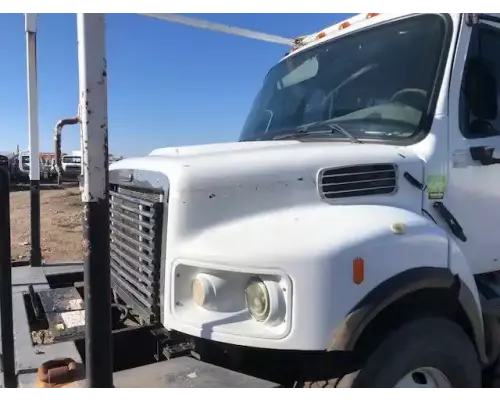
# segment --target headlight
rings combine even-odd
[[[199,276],[192,281],[192,295],[194,302],[198,305],[202,307],[204,306],[207,298],[209,288],[204,279],[200,279]]]
[[[210,310],[217,310],[218,308],[216,298],[223,301],[223,296],[225,281],[219,277],[204,273],[198,273],[192,281],[191,284],[191,292],[192,300],[200,307]]]
[[[245,299],[247,307],[250,313],[254,319],[261,322],[266,320],[269,316],[270,312],[270,299],[269,292],[264,282],[260,279],[256,277],[252,277],[249,281],[245,290]]]
[[[214,299],[215,297],[215,290],[214,286],[209,277],[204,274],[198,274],[192,282],[192,288],[191,286],[192,293],[192,297],[194,302],[201,307],[207,308]]]

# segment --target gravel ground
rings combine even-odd
[[[41,236],[42,256],[45,262],[66,261],[77,261],[83,259],[82,240],[83,236],[82,221],[82,212],[83,208],[78,188],[65,188],[61,189],[41,189]],[[20,261],[29,260],[30,250],[30,198],[28,190],[20,190],[11,193],[11,227],[12,257],[13,261]]]

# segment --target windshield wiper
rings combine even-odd
[[[274,140],[290,139],[311,136],[319,135],[324,136],[330,136],[336,133],[340,133],[347,137],[352,143],[362,143],[359,139],[355,138],[352,134],[340,125],[339,124],[326,121],[319,121],[311,124],[299,127],[296,132],[292,133],[283,134],[275,137]],[[316,126],[325,126],[325,125],[332,129],[314,130],[310,131],[309,128]]]
[[[280,140],[293,139],[311,136],[319,136],[317,137],[326,136],[331,136],[332,132],[330,131],[319,131],[311,132],[303,131],[305,132],[299,131],[298,132],[288,133],[280,135],[274,137],[273,140]]]
[[[329,126],[334,131],[342,133],[345,136],[349,138],[352,143],[361,143],[361,141],[355,137],[348,131],[340,125],[335,123],[326,123],[325,125]]]

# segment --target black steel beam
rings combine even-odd
[[[30,207],[31,213],[30,217],[31,231],[31,252],[30,256],[31,266],[41,266],[42,262],[41,245],[41,224],[40,201],[40,180],[30,180]]]
[[[2,365],[4,377],[4,386],[8,388],[13,388],[17,387],[17,383],[15,367],[14,335],[13,330],[12,284],[11,262],[10,213],[10,188],[8,172],[0,167],[0,319],[2,351]]]

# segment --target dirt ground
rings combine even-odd
[[[46,189],[41,191],[41,238],[42,256],[45,262],[75,261],[83,259],[82,237],[83,238],[81,197],[78,188]],[[11,226],[12,260],[17,261],[29,260],[30,252],[30,199],[29,190],[11,192]]]

